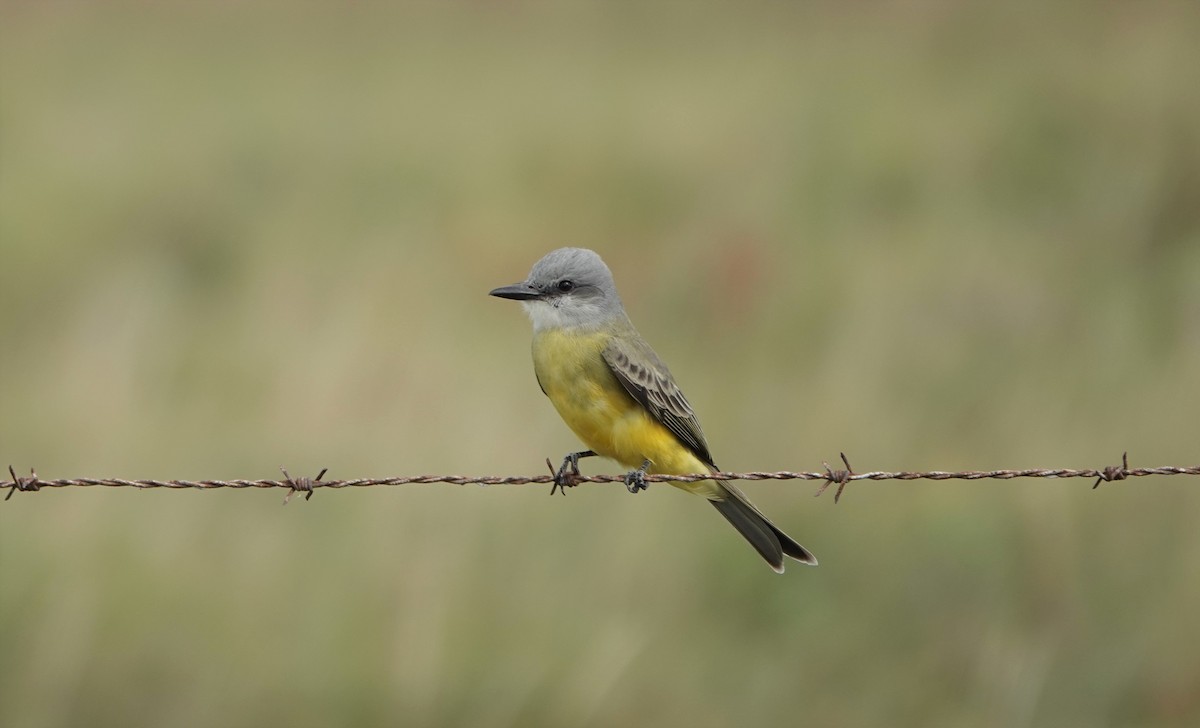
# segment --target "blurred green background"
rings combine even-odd
[[[681,380],[725,469],[816,469],[845,449],[858,470],[1102,466],[1195,464],[1200,458],[1200,19],[1195,3],[1004,6],[931,2],[854,8],[833,4],[451,3],[396,6],[8,2],[0,10],[0,460],[44,477],[275,478],[277,467],[344,478],[432,473],[533,474],[577,445],[533,382],[527,322],[517,306],[485,296],[558,245],[592,246],[610,263],[631,316]],[[585,486],[552,500],[546,487],[425,486],[328,491],[281,508],[281,491],[179,492],[75,489],[16,495],[0,507],[0,723],[6,726],[645,725],[1180,726],[1200,723],[1200,481],[1179,476],[1091,487],[1089,482],[870,483],[852,486],[837,506],[808,483],[747,484],[750,496],[822,561],[776,577],[709,507],[664,485],[632,498],[619,486]]]

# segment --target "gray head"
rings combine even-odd
[[[521,301],[536,330],[561,327],[596,327],[625,316],[611,273],[600,257],[591,250],[579,248],[560,248],[549,253],[536,263],[524,282],[491,290],[490,295]]]

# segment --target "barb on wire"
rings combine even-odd
[[[41,487],[35,470],[31,468],[31,475],[27,478],[17,476],[12,466],[10,464],[8,468],[12,481],[7,485],[10,489],[4,500],[9,500],[16,491],[25,491],[36,492]],[[4,483],[0,483],[0,487],[4,487]]]
[[[835,504],[837,504],[844,489],[854,475],[852,466],[851,466],[845,453],[839,453],[842,460],[846,467],[846,470],[832,470],[826,461],[822,463],[825,469],[826,475],[824,482],[813,495],[818,498],[832,484],[837,483],[838,487],[835,492],[834,497]]]
[[[297,478],[292,478],[282,465],[280,469],[287,481],[285,481],[290,488],[283,501],[283,505],[287,505],[293,495],[298,491],[305,492],[305,501],[310,500],[313,494],[315,485],[321,481],[321,480],[329,468],[323,468],[315,478],[309,478],[305,477]]]
[[[1122,454],[1122,464],[1119,466],[1111,465],[1106,467],[1099,473],[1095,482],[1092,487],[1093,490],[1097,488],[1101,482],[1109,482],[1123,480],[1129,475],[1128,460],[1128,452]]]
[[[1101,483],[1149,476],[1200,475],[1200,465],[1129,468],[1126,453],[1121,464],[1095,469],[1015,469],[976,471],[875,471],[855,473],[843,452],[844,470],[832,470],[826,463],[824,472],[774,471],[724,472],[684,475],[648,474],[645,482],[693,482],[712,479],[753,481],[772,480],[801,480],[822,482],[815,495],[819,495],[836,482],[835,504],[846,485],[853,481],[914,480],[1008,480],[1020,478],[1073,478],[1096,479],[1093,490]],[[16,491],[33,492],[48,488],[81,487],[123,487],[143,489],[283,488],[289,490],[285,503],[297,492],[303,492],[307,501],[316,488],[348,488],[441,483],[463,485],[517,485],[554,483],[555,475],[519,476],[484,476],[428,475],[340,480],[321,480],[327,469],[322,469],[316,478],[293,478],[283,471],[286,480],[172,480],[96,478],[41,479],[31,468],[31,477],[21,477],[9,466],[11,481],[0,481],[0,489],[8,488],[7,501]],[[580,483],[624,483],[624,475],[571,475],[574,481]]]

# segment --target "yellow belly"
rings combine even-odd
[[[534,366],[539,382],[562,418],[589,449],[631,468],[640,467],[646,459],[652,462],[648,472],[672,474],[707,472],[709,468],[679,442],[673,434],[628,394],[600,355],[612,335],[606,331],[580,333],[558,330],[544,330],[535,335],[533,346]],[[688,490],[707,492],[712,484],[678,484]]]

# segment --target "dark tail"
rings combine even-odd
[[[717,481],[726,492],[728,497],[722,500],[713,500],[709,501],[738,531],[768,563],[778,573],[784,573],[784,555],[803,563],[815,566],[818,562],[811,553],[771,523],[762,513],[757,510],[736,487],[724,481]]]

